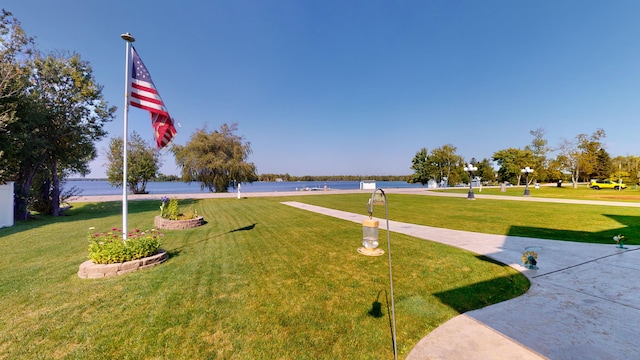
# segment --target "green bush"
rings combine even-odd
[[[161,213],[161,217],[171,220],[185,220],[192,219],[197,217],[197,211],[192,209],[188,210],[184,213],[180,213],[178,202],[178,200],[174,198],[169,200],[166,196],[161,199],[162,202],[160,207]]]
[[[89,233],[89,259],[98,264],[104,264],[119,263],[138,259],[150,256],[156,253],[161,245],[160,238],[163,234],[154,229],[147,231],[141,231],[137,229],[127,235],[127,240],[123,240],[122,231],[116,228],[112,228],[111,231],[99,233]]]
[[[169,200],[167,207],[167,212],[166,210],[165,218],[167,218],[171,220],[178,220],[178,219],[180,215],[179,211],[178,200],[174,198]]]

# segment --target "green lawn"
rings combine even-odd
[[[387,307],[388,271],[386,256],[371,258],[357,254],[361,236],[361,225],[281,205],[282,198],[183,200],[181,206],[194,208],[205,217],[207,224],[195,229],[166,232],[162,247],[170,253],[169,261],[153,268],[113,278],[90,280],[77,278],[78,267],[87,257],[88,229],[107,230],[121,225],[120,202],[76,204],[63,218],[45,217],[0,230],[0,246],[4,259],[0,264],[0,359],[379,359],[392,358],[391,333]],[[525,277],[508,267],[469,252],[406,236],[392,234],[398,348],[401,358],[427,333],[457,314],[518,296],[528,289],[529,283]],[[131,201],[129,205],[129,226],[148,230],[159,211],[159,201]],[[364,213],[367,196],[332,196],[295,197],[297,201],[335,202]],[[411,202],[395,196],[389,200],[394,217],[409,216],[413,210],[402,207]],[[370,315],[374,302],[381,302],[383,316]],[[457,203],[458,213],[468,206],[480,206],[481,200],[474,203]],[[418,196],[414,206],[434,199]],[[386,249],[386,235],[382,231],[380,248]]]
[[[544,185],[537,189],[533,186],[529,186],[531,197],[558,198],[607,201],[640,202],[640,188],[633,186],[620,191],[611,189],[592,190],[587,184],[580,184],[574,189],[571,184],[565,184],[561,187]],[[501,195],[516,196],[522,196],[525,190],[525,186],[511,186],[505,188],[506,192],[502,192],[499,187],[483,187],[481,191],[476,187],[473,189],[475,194]],[[431,190],[438,191],[454,192],[462,194],[468,193],[468,187],[464,188],[449,188],[445,190]]]
[[[438,227],[486,233],[593,243],[613,243],[612,237],[621,233],[626,236],[625,244],[636,245],[640,244],[640,208],[592,205],[585,205],[516,201],[504,201],[481,199],[470,201],[461,193],[461,197],[452,197],[404,195],[392,194],[388,195],[389,214],[392,220]],[[289,199],[307,203],[366,215],[366,204],[371,194],[346,194],[337,196],[309,196]],[[375,207],[374,216],[384,217],[384,207]]]

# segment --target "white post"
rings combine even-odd
[[[130,62],[131,47],[131,43],[136,40],[128,33],[124,34],[121,34],[121,38],[126,41],[126,49],[125,80],[125,92],[124,115],[123,121],[124,125],[123,140],[123,182],[122,186],[123,190],[122,209],[122,218],[123,216],[122,226],[123,240],[127,240],[127,231],[128,225],[127,221],[128,215],[127,181],[128,165],[127,160],[128,144],[128,116],[129,94],[130,79],[132,70]]]
[[[5,227],[9,227],[14,225],[14,182],[10,181],[3,185],[0,183],[0,228]]]

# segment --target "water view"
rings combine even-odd
[[[241,192],[276,192],[299,191],[320,191],[324,190],[326,185],[327,190],[352,190],[360,188],[360,181],[297,181],[295,182],[258,182],[241,184]],[[122,189],[118,187],[113,187],[105,180],[70,179],[64,185],[65,192],[74,189],[74,195],[91,196],[116,195],[122,194]],[[190,183],[180,182],[149,182],[145,190],[150,194],[186,194],[197,193],[202,194],[209,193],[208,189],[201,189],[200,183],[194,182]],[[410,184],[403,181],[377,181],[376,187],[385,189],[388,188],[420,188],[421,184]],[[228,191],[235,191],[232,188]]]

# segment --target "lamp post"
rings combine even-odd
[[[479,169],[475,166],[477,163],[475,158],[472,158],[468,165],[464,167],[464,171],[469,173],[469,190],[467,198],[469,200],[475,200],[475,199],[472,186],[472,181],[473,173]]]
[[[372,219],[373,211],[373,207],[375,203],[384,203],[385,207],[387,235],[387,247],[389,271],[389,280],[391,303],[391,314],[392,336],[394,359],[397,359],[396,325],[395,320],[394,287],[393,286],[392,261],[391,257],[390,238],[389,224],[388,205],[385,192],[381,189],[376,189],[372,194],[372,196],[367,205],[367,209],[369,214],[369,219],[363,220],[363,247],[358,248],[358,252],[363,255],[372,256],[378,256],[384,254],[384,251],[377,249],[378,243],[378,228],[379,222]]]
[[[528,187],[529,181],[528,183],[529,174],[535,171],[528,166],[527,165],[524,169],[520,169],[523,174],[526,174],[526,179],[525,188],[523,196],[530,196],[530,192]]]

